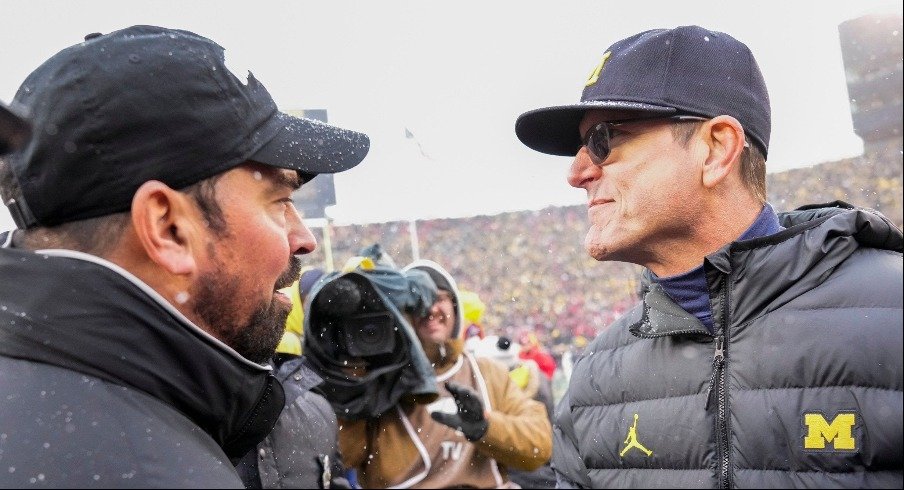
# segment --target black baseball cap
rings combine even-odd
[[[608,120],[666,117],[676,115],[689,115],[709,118],[727,114],[738,120],[753,143],[766,155],[771,131],[771,112],[769,98],[764,80],[752,53],[745,44],[726,34],[695,26],[683,26],[672,29],[649,30],[619,41],[608,48],[587,80],[579,103],[531,110],[518,117],[516,124],[516,135],[526,146],[543,153],[564,156],[575,156],[583,143],[578,127],[587,110],[606,110]]]
[[[279,112],[267,89],[251,74],[233,74],[226,66],[223,47],[192,32],[153,26],[134,26],[105,35],[91,34],[84,41],[55,54],[26,78],[13,101],[28,112],[35,133],[26,147],[8,157],[23,197],[6,203],[19,227],[49,226],[129,210],[135,190],[146,181],[159,180],[178,190],[249,161],[297,171],[305,177],[348,170],[362,161],[369,149],[369,138],[364,134]]]
[[[30,135],[30,126],[27,121],[10,108],[0,102],[0,156],[17,149],[24,145]]]

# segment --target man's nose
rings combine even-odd
[[[588,183],[599,178],[601,174],[601,168],[593,163],[586,147],[581,147],[575,156],[569,170],[567,177],[567,181],[572,187],[579,188],[586,188]]]
[[[295,255],[301,255],[311,253],[316,249],[317,245],[316,239],[310,230],[304,223],[300,215],[294,206],[289,206],[286,217],[289,242],[290,248]]]

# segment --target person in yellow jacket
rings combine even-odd
[[[508,479],[507,468],[533,470],[547,462],[551,456],[552,442],[551,426],[544,405],[528,398],[510,377],[505,366],[491,359],[479,359],[464,351],[461,328],[463,315],[455,282],[442,267],[431,261],[417,261],[404,269],[419,269],[427,272],[436,284],[439,292],[427,318],[411,319],[419,341],[434,368],[440,399],[428,405],[401,402],[392,409],[375,418],[363,420],[340,420],[339,443],[346,465],[357,470],[358,481],[365,488],[437,488],[460,487],[489,488],[518,488]]]
[[[458,297],[462,307],[464,321],[462,327],[463,331],[462,335],[465,341],[465,348],[470,351],[469,345],[475,345],[486,336],[481,320],[486,308],[486,306],[477,293],[460,288]]]
[[[307,266],[301,269],[299,279],[290,286],[280,291],[290,297],[292,304],[292,308],[286,320],[283,336],[276,349],[277,353],[298,355],[302,354],[302,346],[304,315],[304,302],[313,285],[324,275],[324,270],[311,266]]]

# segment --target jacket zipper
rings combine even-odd
[[[722,360],[723,366],[719,371],[718,384],[718,390],[717,425],[720,451],[720,488],[730,488],[730,469],[729,460],[730,446],[727,416],[727,390],[725,384],[725,377],[724,360]]]
[[[722,334],[716,337],[716,347],[712,364],[713,368],[705,403],[705,410],[709,410],[714,392],[717,399],[717,440],[719,483],[719,488],[730,488],[731,482],[730,474],[729,455],[730,447],[727,414],[727,393],[725,367],[725,350],[728,328],[728,306],[729,298],[727,277],[724,288],[723,319]],[[647,334],[635,333],[636,337],[650,339],[662,337],[694,333],[699,333],[699,330],[685,330],[663,334]]]
[[[720,389],[721,387],[721,377],[724,364],[724,337],[720,335],[716,339],[716,347],[712,363],[712,372],[705,400],[705,410],[708,411],[710,407],[713,396],[713,390],[716,385],[717,378],[720,378]]]
[[[725,351],[728,342],[729,308],[729,282],[726,277],[724,289],[723,303],[722,332],[716,339],[716,348],[713,360],[713,370],[706,402],[706,410],[710,409],[710,401],[714,393],[717,401],[717,412],[716,431],[719,468],[719,488],[731,488],[730,455],[730,433],[728,425],[727,388],[726,384]]]

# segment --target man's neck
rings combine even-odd
[[[712,332],[714,331],[709,289],[702,261],[699,264],[678,275],[666,276],[655,276],[654,281],[662,286],[666,293],[670,297],[686,311],[698,318],[704,326]],[[735,240],[748,240],[777,233],[783,229],[780,224],[774,210],[767,204],[761,210],[754,222]]]
[[[720,210],[700,217],[691,233],[673,242],[665,241],[657,248],[661,253],[648,264],[642,264],[660,277],[669,277],[684,273],[701,265],[706,257],[742,236],[757,219],[763,208],[763,204],[756,203],[755,205],[737,206]]]

